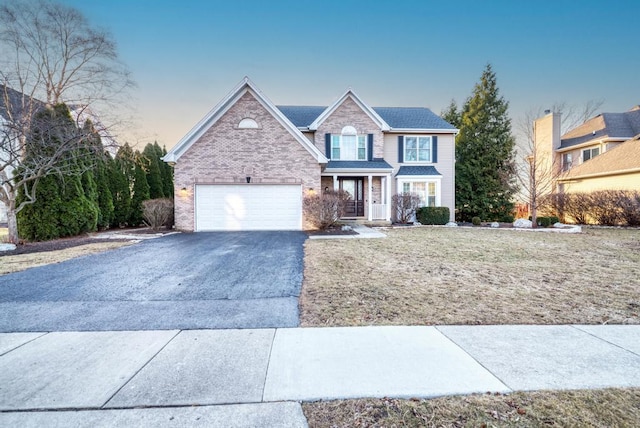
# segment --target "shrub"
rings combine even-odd
[[[405,224],[410,222],[415,217],[416,211],[420,202],[420,198],[418,194],[407,192],[396,194],[392,196],[392,205],[396,214],[396,222]]]
[[[326,229],[336,224],[339,219],[344,215],[346,201],[349,199],[349,195],[343,191],[326,191],[321,194],[306,194],[303,200],[303,209],[306,221],[314,227],[321,229]]]
[[[173,225],[173,200],[166,198],[146,200],[142,202],[142,206],[143,216],[145,224],[152,228],[153,230],[157,230],[164,226],[170,229]]]
[[[448,207],[421,207],[416,210],[416,216],[418,220],[421,224],[428,225],[445,225],[449,221],[450,215],[450,211]]]
[[[640,192],[636,191],[620,191],[618,194],[618,205],[620,209],[620,219],[628,226],[640,226]]]
[[[481,221],[480,217],[476,216],[475,215],[472,219],[472,224],[476,226],[477,226],[481,225]]]
[[[548,217],[543,216],[541,217],[537,217],[537,225],[545,228],[550,226],[551,225],[550,218]]]

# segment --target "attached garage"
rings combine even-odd
[[[195,186],[195,231],[276,230],[302,230],[302,190],[301,185],[277,184],[241,184],[207,185],[201,184]]]

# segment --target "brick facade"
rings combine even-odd
[[[246,177],[251,176],[251,183],[264,183],[301,184],[303,192],[320,189],[320,166],[314,158],[300,143],[250,92],[246,93],[182,155],[175,165],[174,173],[175,197],[175,225],[178,230],[194,231],[195,226],[194,203],[195,184],[233,184],[246,183]],[[256,121],[259,129],[239,129],[238,125],[241,119],[250,118]]]

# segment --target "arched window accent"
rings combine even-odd
[[[355,127],[351,126],[346,126],[342,129],[341,134],[344,135],[353,135],[353,136],[357,135],[357,131]]]
[[[249,118],[244,118],[239,122],[238,127],[240,129],[255,129],[259,128],[259,126],[257,122],[253,119]]]

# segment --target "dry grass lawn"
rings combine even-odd
[[[25,254],[9,255],[0,257],[0,275],[25,270],[29,268],[65,261],[74,258],[86,255],[105,251],[132,244],[132,241],[106,241],[77,246],[60,250]]]
[[[499,229],[423,227],[387,229],[387,239],[311,240],[306,242],[304,282],[300,300],[301,324],[307,326],[474,324],[561,324],[640,323],[640,229],[587,228],[582,234],[527,232]]]
[[[445,397],[428,400],[368,399],[307,403],[302,406],[310,428],[367,427],[550,427],[640,427],[640,389],[605,389],[607,390],[518,392],[507,395],[477,395],[457,397]]]

